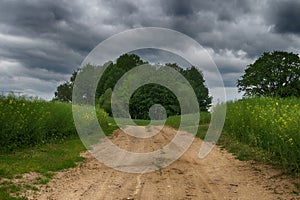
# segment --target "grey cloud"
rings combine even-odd
[[[213,13],[207,13],[203,12],[205,13],[199,13],[195,15],[191,16],[190,16],[188,20],[184,18],[178,17],[174,18],[172,23],[171,24],[171,28],[186,34],[191,37],[195,38],[200,33],[206,33],[211,32],[214,30],[216,23],[216,17]]]
[[[237,1],[233,0],[227,1],[205,1],[193,0],[187,1],[173,0],[167,1],[161,0],[161,5],[163,9],[167,15],[183,17],[189,18],[191,16],[196,14],[200,12],[210,12],[215,14],[219,20],[227,20],[232,21],[237,16],[250,12],[253,4],[248,0],[241,0]]]
[[[123,1],[114,0],[110,1],[102,1],[104,5],[110,11],[111,15],[107,18],[103,18],[104,23],[109,24],[113,24],[117,25],[118,24],[125,25],[129,27],[134,27],[135,23],[141,20],[140,16],[141,18],[142,13],[139,13],[139,7],[132,1],[125,0]]]
[[[122,24],[126,27],[130,28],[144,26],[158,26],[173,29],[182,32],[195,39],[206,47],[211,47],[217,52],[224,49],[228,49],[236,51],[242,50],[248,53],[249,57],[253,58],[261,55],[264,51],[283,50],[292,44],[287,38],[277,35],[273,35],[268,31],[269,25],[265,22],[264,13],[269,8],[271,3],[267,0],[260,1],[256,0],[224,1],[220,0],[214,1],[201,1],[197,0],[183,1],[172,0],[166,1],[155,1],[156,10],[143,6],[143,7],[134,1],[125,1],[132,9],[127,9],[126,6],[120,11],[117,2],[109,3],[109,8],[112,12],[111,17],[108,17],[107,23]],[[118,16],[113,13],[120,13]]]
[[[79,21],[77,17],[82,15],[82,10],[75,4],[71,5],[69,1],[12,1],[2,1],[0,8],[0,18],[1,23],[5,24],[7,29],[5,30],[6,34],[18,37],[29,38],[33,40],[40,40],[49,41],[43,46],[37,46],[33,43],[25,49],[19,44],[13,43],[6,45],[6,52],[3,56],[17,59],[23,63],[28,67],[39,67],[56,71],[66,72],[78,65],[78,60],[83,58],[81,56],[87,54],[97,43],[103,39],[100,35],[90,30],[89,23],[85,24]]]
[[[196,9],[195,3],[198,4],[197,1],[183,1],[172,0],[168,1],[161,1],[161,5],[167,15],[176,16],[188,16],[192,15],[196,12],[195,7]]]
[[[230,54],[226,56],[222,55],[211,55],[215,58],[214,60],[219,70],[222,75],[225,87],[235,87],[237,78],[241,76],[245,67],[252,61],[246,58],[236,55]],[[191,67],[191,65],[188,61],[181,57],[173,53],[161,50],[153,49],[144,49],[142,50],[138,50],[131,52],[140,56],[144,60],[155,64],[176,63],[183,68]],[[200,67],[202,66],[197,66]]]
[[[294,46],[294,43],[290,40],[289,36],[283,37],[277,34],[268,32],[268,26],[263,24],[259,21],[252,20],[250,21],[242,21],[238,23],[233,23],[224,25],[219,23],[215,31],[206,33],[199,33],[196,39],[204,46],[213,48],[215,52],[219,53],[226,49],[238,52],[237,51],[241,50],[246,52],[246,56],[250,58],[256,58],[266,51],[281,50],[285,50],[291,46]]]
[[[184,33],[193,38],[210,51],[217,64],[227,86],[233,86],[236,80],[243,71],[247,64],[249,64],[265,51],[282,50],[292,50],[300,54],[300,21],[297,14],[300,9],[300,2],[295,0],[231,0],[227,1],[219,0],[210,1],[200,0],[183,1],[179,0],[156,0],[152,1],[144,0],[135,1],[131,0],[113,1],[97,0],[85,1],[77,0],[72,1],[46,0],[42,1],[34,0],[15,1],[5,0],[0,0],[0,62],[5,68],[5,61],[9,60],[19,63],[27,77],[35,78],[33,82],[43,82],[37,91],[41,93],[43,86],[45,91],[52,92],[49,88],[61,81],[66,80],[73,70],[79,66],[82,60],[93,47],[111,35],[131,28],[153,26],[173,29]],[[9,87],[22,88],[22,82],[33,90],[36,84],[29,84],[31,79],[20,79],[16,83],[13,75],[9,76],[1,74],[0,79],[9,78],[9,82],[2,81],[0,89]],[[160,59],[160,54],[151,54],[141,54],[154,62]],[[164,61],[174,59],[174,63],[181,60],[165,54]],[[120,43],[108,48],[107,53],[119,48]],[[238,55],[238,52],[244,52],[243,56]],[[159,36],[152,36],[160,40]],[[30,70],[37,73],[29,73]]]
[[[1,22],[6,24],[10,27],[8,33],[15,35],[27,35],[33,37],[52,37],[55,35],[61,35],[65,32],[79,25],[75,20],[76,14],[80,16],[80,10],[73,6],[72,9],[69,5],[62,1],[30,1],[6,1],[1,3],[0,11],[1,15]]]
[[[103,1],[103,3],[107,4],[109,7],[113,9],[118,16],[124,16],[132,14],[137,12],[138,10],[138,6],[133,3],[133,1],[123,0],[122,1],[116,0],[112,0],[110,1]]]
[[[0,93],[10,91],[20,92],[21,95],[37,96],[47,99],[51,99],[58,84],[63,80],[69,79],[69,73],[65,74],[57,73],[43,69],[39,68],[31,69],[25,67],[20,63],[14,61],[6,60],[2,60],[0,63]]]
[[[147,49],[143,49],[130,52],[131,53],[135,54],[141,57],[144,61],[148,61],[149,63],[158,64],[173,63],[177,63],[180,67],[184,68],[191,67],[191,65],[188,61],[181,57],[177,55],[167,51],[157,49],[153,49],[149,48]]]
[[[14,59],[21,63],[25,66],[29,68],[41,68],[46,69],[52,71],[64,73],[71,72],[72,68],[74,68],[81,59],[83,57],[79,54],[77,54],[69,49],[63,46],[61,46],[57,43],[46,40],[36,39],[29,39],[21,37],[14,37],[10,40],[6,41],[2,41],[2,44],[5,44],[5,51],[0,52],[0,59]]]
[[[277,1],[272,1],[268,15],[270,16],[266,17],[269,19],[270,23],[274,25],[274,28],[275,32],[280,33],[289,33],[300,34],[300,21],[299,16],[300,6],[300,2],[296,0],[281,1],[275,0]]]

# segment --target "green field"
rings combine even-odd
[[[47,183],[55,171],[75,166],[77,162],[84,160],[78,154],[86,149],[77,134],[72,115],[72,105],[67,103],[49,102],[37,100],[29,100],[10,98],[0,98],[0,179],[7,178],[7,181],[0,181],[0,199],[27,199],[19,195],[27,189],[36,189],[37,185]],[[300,167],[300,100],[296,98],[281,99],[277,98],[250,98],[227,103],[227,112],[224,130],[219,141],[219,145],[236,154],[240,160],[255,160],[259,162],[272,164],[279,167],[289,174],[298,176]],[[108,116],[103,110],[97,108],[96,112],[98,120],[106,135],[118,128],[113,118]],[[32,185],[14,184],[9,180],[21,178],[23,173],[38,172],[40,175]],[[200,114],[200,121],[197,136],[204,139],[210,120],[210,113],[205,112]],[[181,120],[181,116],[171,116],[166,121],[167,125],[178,128]],[[191,122],[182,128],[186,130],[195,125],[192,120],[195,115],[186,115]],[[133,120],[138,125],[149,125],[149,120]],[[122,119],[122,125],[128,124],[128,120]],[[163,121],[156,121],[152,124],[161,124]],[[91,116],[86,115],[86,120]],[[20,197],[10,197],[15,195]]]

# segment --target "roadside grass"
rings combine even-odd
[[[255,98],[253,99],[244,99],[237,102],[229,102],[226,104],[227,108],[227,113],[223,131],[217,143],[217,145],[235,155],[237,159],[244,161],[248,160],[252,160],[258,163],[264,164],[268,164],[283,170],[283,173],[291,175],[296,178],[300,178],[299,166],[300,164],[300,131],[300,103],[299,99],[293,98],[287,99],[265,98]],[[196,136],[204,140],[208,129],[210,121],[210,113],[200,113],[200,122]],[[180,126],[180,116],[172,116],[167,119],[166,124],[176,129]],[[188,132],[190,127],[183,127]],[[261,144],[268,144],[267,148]],[[256,138],[256,142],[253,142],[253,137]],[[262,139],[266,141],[257,141]]]
[[[40,100],[29,100],[13,98],[14,97],[8,98],[0,98],[0,152],[11,152],[19,149],[20,150],[38,145],[45,144],[51,142],[60,142],[72,135],[76,135],[76,130],[73,122],[71,104],[55,102],[48,102]]]
[[[84,159],[79,156],[79,153],[85,150],[85,149],[81,141],[78,137],[74,137],[60,143],[52,143],[46,144],[42,146],[38,146],[31,148],[18,151],[8,154],[0,154],[0,172],[1,170],[0,178],[20,178],[19,176],[25,173],[32,172],[37,172],[42,174],[50,178],[50,174],[47,173],[50,171],[57,171],[66,168],[75,166],[76,162],[82,161]]]
[[[233,137],[224,130],[220,138],[216,144],[222,149],[224,149],[230,153],[231,153],[238,159],[242,161],[249,161],[254,164],[253,169],[261,172],[261,169],[257,168],[255,164],[260,164],[272,166],[280,171],[279,178],[283,176],[290,180],[292,186],[290,192],[296,196],[300,194],[300,175],[298,171],[294,171],[284,167],[278,157],[271,153],[261,148],[252,146],[239,141],[237,138]]]
[[[21,190],[21,188],[20,186],[15,184],[10,181],[5,181],[0,184],[0,200],[24,200],[28,199],[26,197],[19,194]],[[11,195],[12,193],[13,195],[13,196]]]
[[[196,117],[199,117],[200,121],[199,120],[199,125],[202,125],[209,124],[210,122],[211,114],[208,112],[202,112],[199,114],[192,114],[184,115],[184,116],[186,119],[184,125],[183,123],[183,128],[185,128],[189,126],[198,126],[198,124],[196,124],[194,123],[195,119],[195,115],[200,115]],[[181,121],[181,116],[177,115],[178,116],[170,116],[166,121],[166,125],[168,125],[176,129],[178,129],[180,125]]]
[[[267,152],[262,149],[257,147],[253,147],[248,144],[243,143],[238,140],[237,139],[237,138],[230,136],[232,135],[225,132],[227,131],[223,131],[218,141],[217,140],[217,145],[231,153],[235,155],[237,159],[242,160],[240,161],[252,160],[265,164],[278,164],[275,159],[273,155]],[[200,137],[203,141],[207,133],[209,126],[211,113],[202,113],[200,114],[201,118],[196,135],[196,137]],[[166,124],[176,129],[179,127],[180,123],[180,116],[172,116],[167,119]],[[183,127],[185,130],[189,132],[190,127],[186,126],[187,127]]]
[[[223,132],[217,143],[217,144],[221,149],[225,149],[229,152],[236,156],[236,158],[242,161],[247,161],[252,160],[262,164],[275,164],[273,155],[257,147],[252,147],[247,144],[243,143],[242,143],[235,138],[231,137],[230,135],[223,131]]]
[[[56,102],[48,102],[41,100],[34,99],[28,100],[24,98],[18,98],[14,96],[5,97],[1,95],[0,100],[0,191],[0,199],[27,199],[19,195],[27,188],[36,189],[35,185],[48,182],[53,175],[52,172],[75,166],[77,162],[84,160],[78,154],[85,149],[78,137],[74,124],[72,114],[72,104]],[[33,184],[20,184],[12,181],[16,179],[22,179],[23,174],[35,171],[41,175]]]
[[[135,119],[130,120],[132,119],[122,118],[117,118],[116,121],[114,118],[112,117],[108,117],[108,120],[112,126],[114,126],[118,128],[117,124],[116,126],[116,122],[117,119],[119,123],[119,126],[123,126],[126,127],[124,126],[129,125],[136,126],[134,125],[141,126],[145,126],[149,125],[150,121],[151,120]],[[156,124],[160,124],[160,122],[161,121],[157,120]],[[110,133],[109,130],[108,133]]]
[[[227,112],[224,129],[221,138],[223,141],[223,145],[231,151],[236,151],[239,158],[246,159],[248,157],[258,161],[270,163],[283,169],[285,173],[293,174],[299,177],[300,169],[300,98],[250,98],[227,103]]]
[[[31,172],[36,172],[40,174],[32,184],[20,184],[12,183],[12,181],[5,181],[0,183],[0,199],[27,199],[19,195],[27,189],[37,190],[36,186],[42,184],[46,184],[51,179],[55,172],[64,169],[76,166],[76,163],[85,160],[80,156],[80,152],[84,151],[85,149],[80,139],[74,136],[73,138],[69,138],[64,141],[60,143],[53,143],[47,144],[13,152],[8,154],[4,153],[0,154],[0,176],[1,180],[7,180],[18,179],[22,178],[23,174]],[[16,197],[9,197],[14,196]]]
[[[177,116],[172,116],[168,117],[165,121],[163,120],[151,120],[153,121],[148,120],[136,119],[131,120],[131,119],[122,118],[118,119],[119,125],[123,126],[130,125],[147,126],[151,124],[152,125],[164,125],[162,124],[168,125],[174,128],[178,128],[181,122],[181,116],[179,115],[175,115]],[[211,115],[209,112],[201,112],[200,115],[200,122],[199,124],[209,124]],[[190,121],[192,123],[186,123],[185,126],[187,126],[198,125],[193,123],[195,122],[194,121],[195,115],[199,115],[200,114],[186,114],[188,115],[184,115],[186,121]],[[108,117],[107,119],[109,124],[111,125],[111,128],[116,129],[118,128],[115,121],[112,117]],[[108,130],[107,132],[110,133],[112,132]]]

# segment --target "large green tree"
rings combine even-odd
[[[209,92],[207,87],[205,86],[205,82],[204,77],[201,71],[200,71],[193,66],[192,67],[182,71],[182,72],[185,77],[189,82],[193,88],[197,98],[199,105],[201,111],[207,111],[210,106],[212,101],[212,97],[209,96]]]
[[[138,56],[134,54],[124,54],[117,59],[115,63],[111,62],[107,63],[106,68],[101,68],[96,66],[88,65],[74,72],[70,80],[59,86],[58,86],[55,99],[62,101],[71,101],[75,78],[78,77],[83,84],[78,84],[76,90],[79,99],[83,96],[82,103],[90,103],[92,98],[96,98],[96,102],[111,115],[111,96],[114,87],[120,78],[127,72],[137,66],[147,63]],[[148,84],[137,89],[132,95],[129,104],[129,111],[132,118],[149,119],[148,112],[150,107],[155,104],[159,104],[163,105],[168,116],[180,114],[180,105],[175,95],[168,89],[162,86],[154,84]],[[181,68],[175,63],[168,63],[166,66],[173,68],[185,77],[189,82],[193,88],[197,98],[199,105],[201,111],[207,111],[211,103],[211,97],[209,97],[208,90],[204,82],[203,74],[194,67],[186,69]],[[90,83],[90,80],[95,80],[95,78],[89,78],[90,76],[94,77],[100,69],[104,70],[99,82],[98,85],[95,96],[87,96],[91,94],[90,87],[93,83]],[[180,83],[177,83],[175,79],[173,84],[177,84],[180,90]],[[125,88],[122,92],[126,92],[129,88]],[[162,65],[162,70],[165,68]]]
[[[96,96],[99,97],[109,88],[113,89],[113,88],[119,79],[128,71],[137,66],[148,63],[141,60],[140,57],[134,54],[123,54],[116,60],[116,64],[111,62],[109,66],[107,67],[102,75],[97,88]]]
[[[300,97],[300,60],[297,54],[279,51],[275,51],[271,53],[267,51],[253,63],[249,65],[246,69],[244,74],[238,81],[237,85],[240,92],[243,91],[245,92],[245,96],[271,96],[286,97],[293,96]]]
[[[151,106],[155,104],[159,104],[163,106],[165,108],[167,116],[175,115],[180,114],[180,105],[175,95],[175,94],[165,87],[162,86],[157,84],[147,84],[137,89],[133,94],[130,100],[129,105],[129,111],[132,118],[141,119],[150,119],[148,115],[148,112]]]

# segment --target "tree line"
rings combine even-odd
[[[165,108],[167,116],[180,115],[181,111],[179,103],[174,93],[164,86],[157,84],[147,84],[138,88],[132,95],[129,102],[129,110],[131,118],[138,119],[149,119],[148,111],[153,104],[160,104]],[[115,62],[109,62],[108,65],[102,75],[98,84],[95,96],[97,104],[112,116],[111,103],[111,95],[116,84],[125,73],[138,66],[145,64],[150,64],[147,62],[142,60],[138,55],[132,54],[122,54]],[[162,70],[165,67],[169,67],[180,73],[190,84],[194,91],[199,104],[199,109],[202,111],[207,111],[211,105],[212,99],[209,95],[208,87],[206,87],[204,78],[202,72],[195,67],[194,66],[184,69],[175,63],[168,63],[161,66]],[[70,80],[58,86],[54,99],[59,101],[70,102],[72,101],[72,92],[76,76],[83,71],[94,70],[99,66],[88,65],[74,72],[71,77]]]
[[[245,70],[243,75],[237,80],[237,85],[239,92],[244,92],[244,97],[281,97],[281,98],[294,96],[295,97],[300,97],[300,60],[299,55],[291,52],[277,51],[263,53],[254,63],[248,65]],[[166,110],[168,116],[180,114],[180,106],[174,94],[165,87],[153,84],[148,84],[137,89],[133,94],[130,100],[129,105],[130,114],[132,118],[149,119],[148,112],[149,108],[154,104],[162,104]],[[96,92],[96,101],[105,111],[111,114],[111,97],[113,89],[118,80],[127,72],[137,66],[141,65],[148,64],[135,54],[124,54],[119,57],[115,63],[111,62],[104,72],[99,82]],[[200,111],[207,111],[211,105],[212,99],[209,95],[208,89],[205,85],[205,81],[202,73],[196,67],[192,66],[186,69],[182,68],[175,63],[168,63],[164,65],[174,69],[184,76],[189,82],[196,94],[199,105]],[[95,70],[97,66],[88,65],[72,73],[70,80],[58,86],[54,99],[59,101],[72,102],[72,91],[77,73],[82,71]]]

